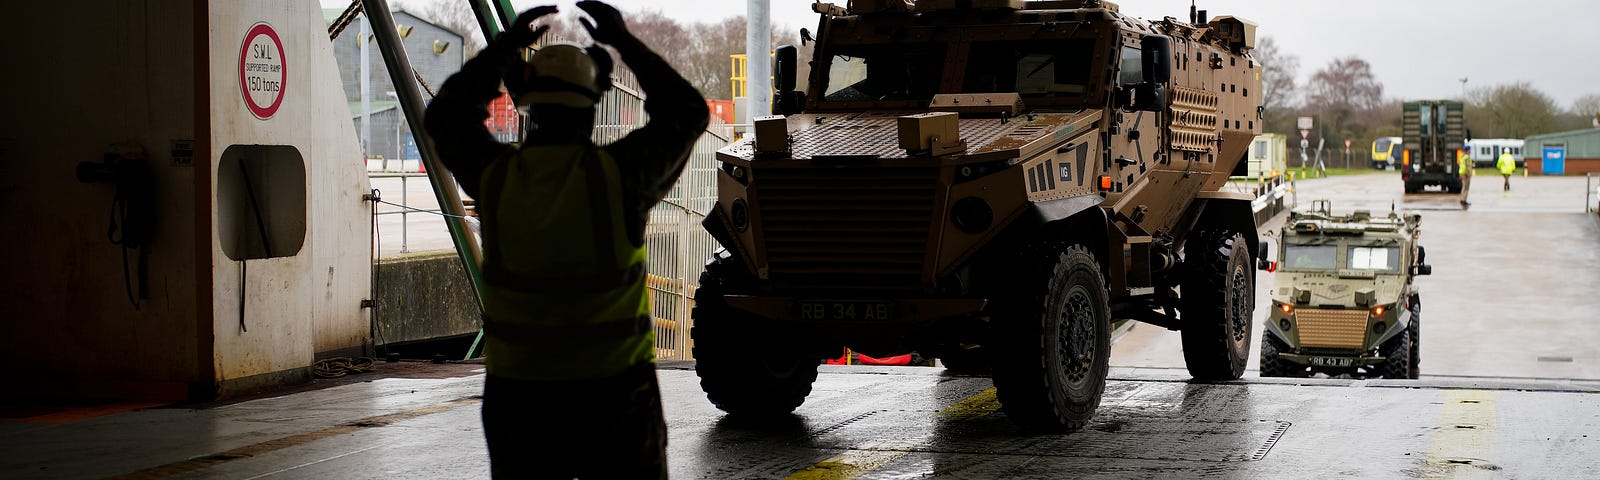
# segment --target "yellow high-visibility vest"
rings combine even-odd
[[[646,247],[629,239],[619,165],[603,150],[590,145],[529,146],[495,160],[483,173],[478,207],[482,221],[484,253],[482,302],[484,317],[486,369],[492,375],[531,380],[563,380],[597,378],[618,374],[635,365],[654,362],[654,341],[645,278]]]
[[[1497,161],[1497,167],[1501,174],[1508,175],[1514,173],[1516,166],[1514,157],[1508,152],[1504,152],[1499,157]]]

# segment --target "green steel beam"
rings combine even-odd
[[[373,34],[399,98],[399,102],[418,148],[430,182],[442,211],[446,214],[446,224],[465,271],[470,278],[474,297],[482,308],[481,294],[483,286],[480,268],[482,257],[481,247],[468,227],[458,185],[449,170],[440,161],[432,138],[428,134],[423,122],[425,103],[398,33],[394,27],[396,23],[385,0],[363,0],[364,10],[374,28]]]

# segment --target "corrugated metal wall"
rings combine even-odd
[[[1567,158],[1600,158],[1600,129],[1583,130],[1530,136],[1526,139],[1523,150],[1523,158],[1534,158],[1541,154],[1544,145],[1565,144]]]

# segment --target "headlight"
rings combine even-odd
[[[987,201],[977,197],[966,197],[956,202],[951,213],[952,223],[960,230],[967,233],[975,234],[982,233],[993,223],[994,213]]]
[[[747,202],[742,198],[737,198],[732,203],[730,210],[730,214],[732,225],[738,232],[745,232],[749,226],[749,212]]]

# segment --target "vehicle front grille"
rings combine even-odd
[[[769,277],[776,287],[821,290],[910,290],[920,288],[938,187],[937,167],[758,168],[753,171],[753,193],[764,240]]]
[[[1355,310],[1329,309],[1301,309],[1295,311],[1301,347],[1318,348],[1360,349],[1364,347],[1365,334],[1367,330],[1368,313],[1365,309]]]

